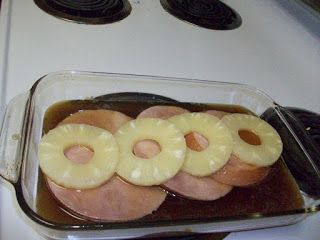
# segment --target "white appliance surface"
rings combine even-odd
[[[201,28],[179,20],[168,14],[161,6],[158,0],[131,0],[132,13],[122,21],[112,24],[96,26],[85,25],[68,22],[52,17],[38,8],[32,0],[2,0],[2,7],[0,15],[0,47],[1,105],[5,104],[13,97],[28,90],[38,78],[50,72],[62,70],[80,70],[168,76],[194,78],[250,84],[265,92],[282,105],[300,107],[320,112],[320,18],[311,14],[295,1],[270,0],[262,1],[251,0],[225,1],[240,13],[244,22],[240,28],[230,31],[218,31]],[[42,239],[30,226],[30,222],[19,209],[12,186],[0,179],[0,240],[29,239]],[[285,227],[233,233],[228,236],[227,240],[253,239],[292,240],[308,239],[313,240],[319,239],[320,214],[318,213],[297,224]]]

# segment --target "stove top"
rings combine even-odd
[[[79,23],[94,24],[103,24],[110,23],[121,20],[128,16],[131,11],[131,6],[128,0],[67,0],[34,0],[37,5],[43,10],[48,13],[58,18],[75,22]]]
[[[202,27],[210,29],[221,30],[231,30],[237,28],[242,24],[242,20],[239,14],[234,10],[230,7],[224,3],[218,0],[160,0],[161,4],[169,13],[178,18]]]
[[[47,13],[58,18],[69,21],[88,24],[101,24],[112,23],[126,18],[131,12],[131,6],[128,0],[46,0],[34,0],[37,6]],[[162,7],[168,12],[175,17],[201,27],[218,30],[230,30],[238,28],[242,22],[240,15],[233,9],[226,4],[218,0],[160,0]]]

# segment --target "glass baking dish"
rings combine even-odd
[[[49,74],[39,79],[27,93],[18,96],[10,101],[4,114],[1,129],[0,150],[1,148],[0,169],[1,176],[14,186],[17,200],[21,209],[31,221],[33,226],[38,233],[46,238],[53,239],[102,239],[129,238],[178,234],[223,232],[264,228],[292,224],[302,220],[309,215],[318,211],[320,207],[319,203],[320,189],[319,156],[313,147],[304,136],[300,134],[301,128],[297,127],[295,120],[280,106],[264,93],[253,87],[239,84],[189,79],[117,74],[69,71],[65,71]],[[257,213],[225,217],[189,219],[174,221],[144,222],[139,221],[108,223],[64,224],[55,223],[45,219],[37,213],[36,206],[38,179],[39,171],[37,153],[37,146],[42,135],[43,118],[48,107],[57,102],[66,100],[89,99],[109,94],[128,93],[142,93],[159,95],[182,102],[225,104],[233,104],[242,106],[266,120],[277,129],[284,143],[283,159],[297,182],[304,201],[304,207],[288,211],[267,214]]]

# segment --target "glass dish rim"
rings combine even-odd
[[[153,222],[127,221],[128,222],[87,222],[83,224],[62,224],[49,221],[43,218],[30,208],[23,195],[21,171],[22,171],[22,165],[21,163],[19,177],[16,183],[12,183],[15,189],[16,197],[20,207],[27,216],[34,222],[44,227],[53,229],[66,231],[70,230],[74,231],[101,230],[109,230],[116,229],[121,230],[139,228],[166,227],[175,226],[206,224],[222,222],[241,221],[256,219],[263,219],[265,218],[291,216],[314,213],[320,211],[320,202],[315,206],[287,211],[283,211],[274,213],[265,213],[267,214],[258,213],[244,214],[235,216],[221,217],[212,217],[200,219],[185,219],[172,221],[168,220],[164,220]],[[136,78],[141,77],[145,78],[144,82],[148,77],[147,81],[154,80],[159,81],[164,80],[182,84],[182,82],[187,83],[207,84],[212,85],[216,84],[228,86],[237,86],[252,91],[254,91],[271,101],[274,109],[278,114],[277,106],[279,106],[272,98],[262,91],[247,84],[233,83],[218,81],[205,80],[190,78],[182,78],[144,75],[100,72],[81,71],[69,70],[63,70],[65,71],[60,71],[49,73],[39,78],[30,88],[28,98],[25,106],[25,110],[30,110],[35,96],[34,94],[40,83],[55,75],[63,74],[76,75],[113,76],[129,78]],[[22,161],[25,161],[26,143],[26,137],[32,123],[32,121],[28,121],[30,116],[33,117],[33,110],[27,114],[24,114],[23,125],[23,137],[21,155]]]

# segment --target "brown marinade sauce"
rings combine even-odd
[[[297,185],[283,161],[280,158],[271,168],[269,175],[260,183],[256,185],[244,188],[234,187],[233,190],[224,197],[213,201],[203,201],[191,200],[170,194],[156,212],[136,221],[143,222],[150,222],[165,220],[173,220],[202,219],[216,217],[228,217],[246,215],[254,213],[261,213],[259,214],[282,212],[303,208],[303,200]],[[71,114],[81,110],[90,109],[106,109],[119,111],[133,118],[134,118],[143,110],[153,105],[159,105],[159,103],[133,102],[112,102],[88,100],[75,100],[71,101],[62,102],[52,105],[47,111],[44,118],[43,132],[45,133],[54,128],[58,123]],[[52,196],[49,191],[46,185],[43,174],[40,172],[39,177],[37,199],[37,211],[40,216],[45,219],[52,222],[62,224],[85,224],[86,221],[72,216],[64,210]],[[228,105],[194,104],[179,103],[174,104],[192,111],[202,111],[212,109],[224,111],[232,113],[245,113],[252,114],[250,111],[242,107],[234,105]]]

